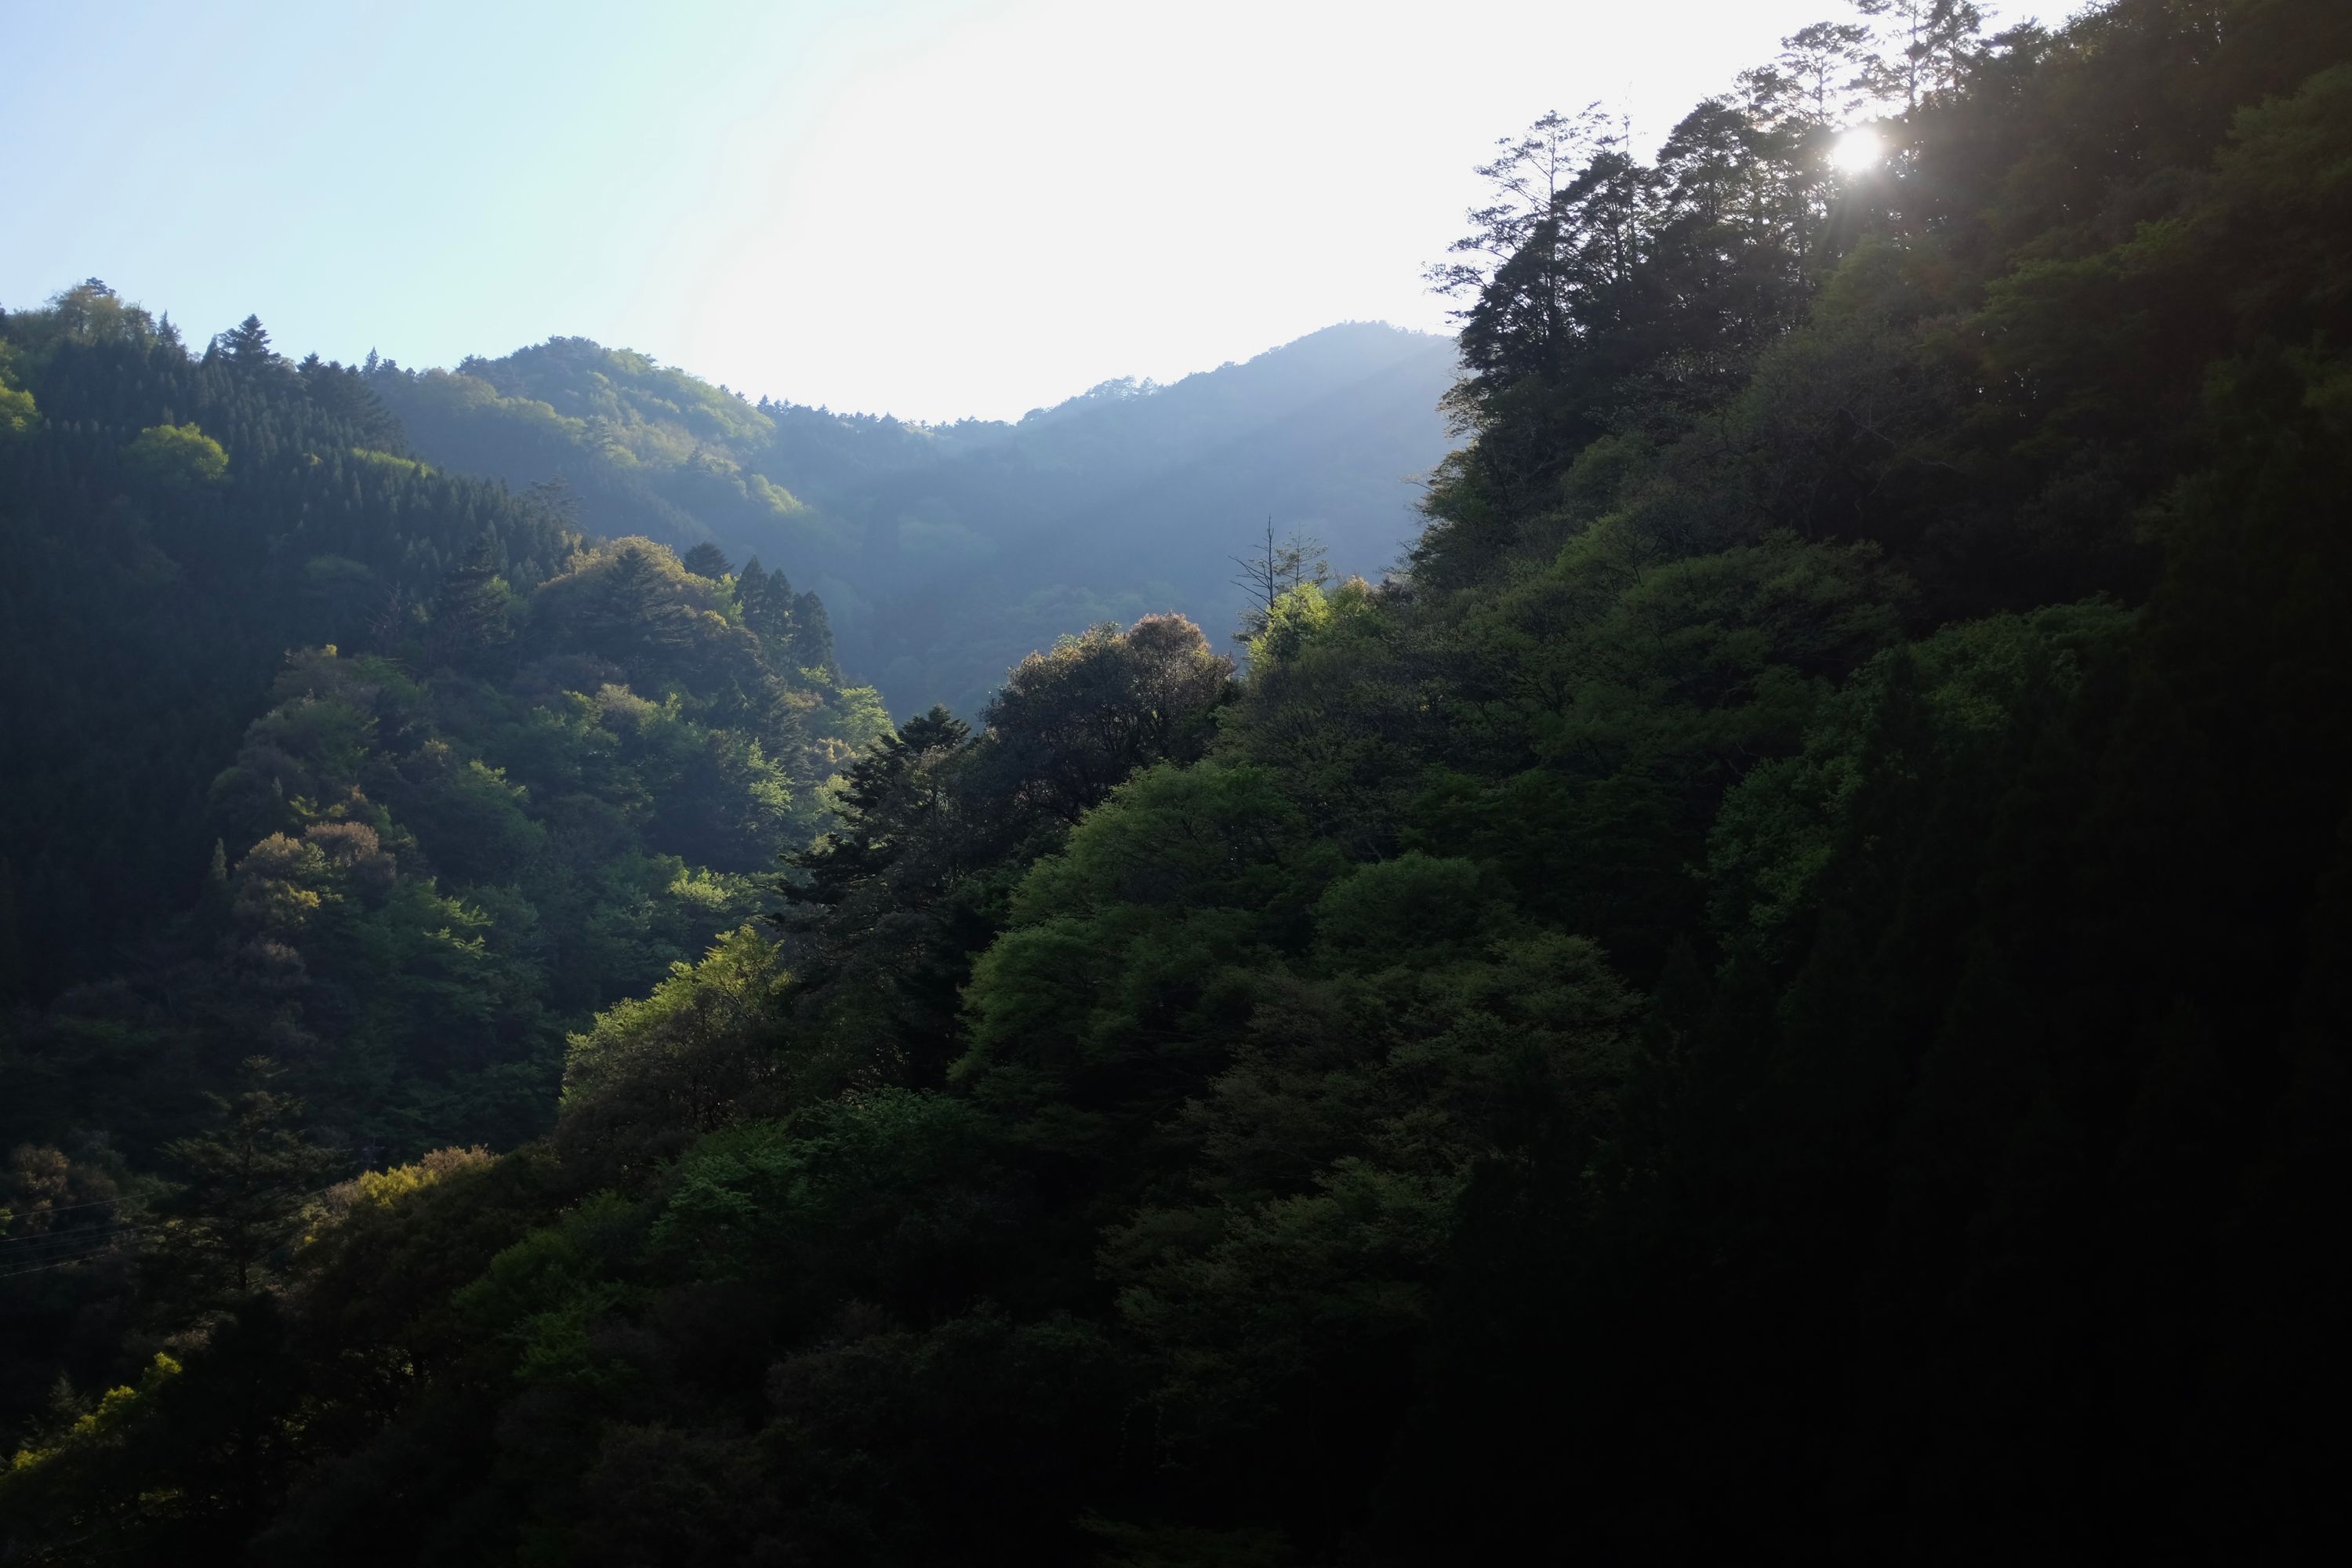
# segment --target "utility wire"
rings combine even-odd
[[[81,1238],[137,1227],[142,1222],[134,1220],[119,1220],[110,1222],[50,1232],[0,1238],[0,1248],[52,1243],[62,1239]]]
[[[4,1266],[8,1260],[45,1247],[112,1237],[142,1227],[137,1221],[102,1226],[80,1227],[45,1236],[13,1238],[5,1250],[0,1250],[0,1266]]]
[[[116,1249],[110,1245],[87,1253],[50,1262],[0,1272],[0,1280],[79,1263],[112,1253]]]
[[[126,1215],[119,1215],[111,1221],[107,1216],[96,1215],[90,1216],[89,1223],[95,1224],[107,1224],[131,1217]],[[5,1241],[8,1239],[17,1239],[14,1237],[0,1237],[0,1241]]]
[[[143,1225],[143,1220],[100,1220],[92,1225],[70,1225],[65,1229],[42,1229],[38,1232],[26,1232],[19,1237],[0,1237],[0,1246],[16,1246],[21,1241],[48,1241],[56,1237],[85,1237],[95,1229],[121,1229],[127,1225]]]
[[[79,1204],[44,1208],[27,1209],[16,1218],[30,1218],[44,1215],[71,1212],[90,1207],[119,1205],[125,1200],[117,1199],[95,1200]]]

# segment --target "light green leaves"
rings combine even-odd
[[[193,424],[151,426],[125,447],[125,460],[142,482],[162,494],[180,496],[218,482],[226,476],[229,459],[224,447]]]

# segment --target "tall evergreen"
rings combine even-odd
[[[283,363],[273,348],[269,335],[257,316],[249,314],[241,323],[219,335],[215,342],[216,350],[232,366],[247,371],[278,368]]]
[[[714,543],[706,541],[696,545],[682,556],[681,563],[688,573],[715,581],[726,578],[733,570],[724,552]]]
[[[503,658],[513,639],[506,586],[500,577],[495,542],[486,534],[478,539],[459,563],[445,573],[429,611],[428,639],[436,658],[456,667],[487,674]]]
[[[793,595],[780,572],[772,574],[767,602],[772,606],[790,602],[792,614],[782,631],[793,664],[798,668],[818,671],[827,679],[837,679],[831,624],[821,599],[813,592]]]
[[[303,1103],[271,1088],[276,1065],[257,1057],[244,1063],[245,1086],[232,1096],[209,1096],[215,1112],[210,1127],[165,1145],[163,1156],[182,1184],[159,1208],[158,1260],[170,1274],[163,1288],[174,1295],[191,1292],[233,1300],[247,1297],[261,1283],[266,1270],[281,1264],[302,1228],[305,1208],[334,1157],[303,1138]]]

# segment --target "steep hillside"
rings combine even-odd
[[[1404,574],[1275,595],[1241,668],[1178,616],[1087,629],[1016,664],[974,723],[935,707],[842,755],[863,704],[824,668],[816,605],[709,552],[620,542],[545,555],[541,503],[415,472],[346,542],[394,572],[478,499],[499,521],[389,641],[291,660],[215,790],[229,822],[280,824],[213,879],[186,923],[209,953],[6,1019],[0,1177],[1,1556],[9,1562],[1140,1568],[1597,1563],[2298,1563],[2342,1557],[2352,1293],[2352,12],[2336,0],[2120,0],[1992,37],[1954,0],[1869,0],[1702,100],[1644,163],[1608,120],[1542,121],[1502,155],[1462,273],[1461,450],[1438,465]],[[69,299],[0,355],[0,472],[58,503],[3,515],[72,664],[63,698],[107,701],[106,628],[173,599],[173,569],[268,584],[341,444],[387,437],[333,376],[60,349]],[[432,1116],[504,1144],[512,1077],[558,1067],[536,996],[574,1005],[677,941],[641,868],[693,847],[668,907],[765,893],[768,914],[565,1030],[551,1124],[514,1147],[426,1147]],[[1190,405],[1108,388],[1041,426],[1133,453]],[[836,762],[823,831],[763,889],[726,880],[809,824],[803,776]],[[1035,563],[1086,558],[1077,482],[1017,537]],[[171,401],[90,430],[91,387],[138,394]],[[941,462],[1031,466],[1007,431]],[[1195,430],[1156,447],[1180,463],[1235,449]],[[184,423],[193,389],[236,448]],[[256,1040],[288,1063],[224,1063]],[[1515,177],[1556,153],[1566,182]]]
[[[513,1146],[551,1124],[569,1033],[768,907],[775,863],[830,821],[824,786],[886,726],[877,695],[837,680],[818,600],[704,552],[583,536],[559,498],[447,474],[417,461],[355,371],[278,356],[252,319],[193,356],[169,326],[92,280],[0,321],[0,1267],[32,1269],[0,1302],[0,1423],[30,1410],[131,1284],[111,1248],[136,1230],[128,1211],[229,1103],[301,1106],[302,1171],[317,1176],[454,1143]],[[17,1220],[70,1193],[71,1224]]]
[[[774,422],[731,395],[637,354],[576,339],[556,339],[499,360],[467,359],[455,371],[404,372],[394,363],[370,360],[363,377],[428,459],[457,470],[505,479],[516,489],[557,479],[578,501],[583,525],[608,536],[650,536],[680,550],[716,538],[798,558],[838,555],[841,542],[827,536],[808,507],[761,470]]]

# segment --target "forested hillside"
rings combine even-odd
[[[1171,609],[1222,629],[1244,605],[1231,563],[1266,525],[1319,538],[1339,570],[1377,574],[1395,562],[1415,530],[1416,489],[1448,449],[1439,402],[1454,371],[1450,340],[1359,322],[1331,328],[1254,359],[1162,386],[1116,381],[1013,423],[971,420],[932,426],[740,397],[634,353],[567,338],[444,373],[373,363],[365,376],[433,462],[526,486],[562,477],[580,498],[588,527],[786,560],[826,601],[845,667],[875,681],[898,713],[940,702],[976,716],[1011,663],[1076,626]]]
[[[25,1561],[1250,1564],[1543,1561],[2304,1562],[2342,1538],[2352,927],[2352,13],[2332,0],[2111,0],[2061,27],[1999,33],[1954,0],[1875,0],[1793,36],[1639,162],[1601,114],[1546,120],[1489,165],[1497,194],[1437,277],[1462,302],[1458,426],[1403,573],[1287,589],[1259,616],[1244,675],[1181,617],[1093,626],[1016,664],[973,723],[940,706],[846,755],[813,841],[715,806],[664,826],[675,774],[621,797],[544,782],[667,723],[715,725],[769,651],[732,584],[643,545],[572,543],[540,501],[504,496],[471,575],[444,568],[407,639],[294,658],[208,809],[285,814],[196,900],[183,943],[207,942],[292,1047],[143,1161],[100,1119],[140,1114],[190,1053],[114,1023],[151,979],[18,1017],[5,1081],[47,1074],[5,1209],[18,1451],[0,1487],[8,1552]],[[723,871],[783,847],[761,920],[569,1033],[551,1129],[472,1125],[443,1148],[352,1119],[457,1084],[437,1042],[320,1001],[400,898],[533,900],[549,799],[582,797],[642,851],[709,857],[715,915],[742,909]],[[63,410],[57,312],[7,319],[10,473],[104,460],[117,535],[33,529],[51,615],[93,571],[170,582],[128,544],[226,515],[203,486],[246,481],[178,400],[82,437]],[[802,730],[728,721],[769,757],[856,740],[856,700],[810,662],[771,687]],[[499,560],[510,639],[457,634]],[[112,1059],[125,1087],[74,1101],[79,1063]],[[336,1074],[396,1060],[404,1101]]]
[[[176,1176],[201,1192],[244,1106],[299,1102],[302,1151],[286,1172],[316,1177],[455,1145],[516,1146],[551,1124],[567,1034],[761,910],[777,854],[805,844],[826,816],[822,786],[887,725],[874,692],[840,684],[814,596],[787,596],[773,575],[649,542],[584,537],[560,488],[522,494],[437,472],[408,457],[401,429],[351,369],[280,358],[252,320],[192,357],[173,328],[93,281],[0,321],[0,648],[14,677],[0,721],[0,1147],[13,1151],[0,1199],[1,1410],[12,1425],[40,1405],[59,1372],[110,1360],[134,1263],[118,1244],[156,1230]]]

